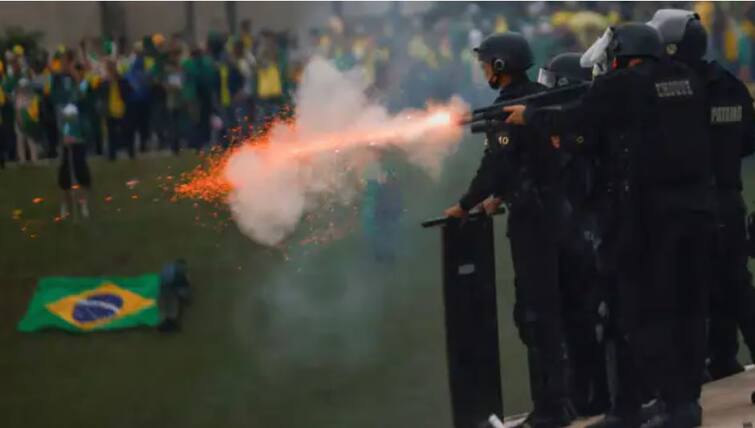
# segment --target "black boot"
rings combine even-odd
[[[564,368],[566,362],[562,360],[557,362],[549,361],[535,346],[530,346],[528,350],[528,360],[531,394],[534,405],[534,409],[518,427],[526,428],[535,427],[542,428],[565,427],[571,424],[577,417],[577,413],[568,397],[567,378]]]
[[[666,412],[666,408],[665,404],[662,399],[656,398],[648,403],[643,405],[641,411],[641,415],[642,421],[647,421],[653,418]]]
[[[668,411],[654,417],[641,425],[641,428],[694,428],[702,425],[702,409],[698,403],[694,402],[675,406]]]
[[[708,374],[713,381],[734,375],[744,371],[744,367],[734,358],[729,358],[725,360],[715,360],[711,361],[707,368]]]

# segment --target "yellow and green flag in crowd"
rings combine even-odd
[[[30,332],[52,328],[75,332],[86,332],[130,328],[140,326],[156,326],[160,320],[158,301],[160,280],[157,273],[134,277],[104,277],[100,278],[80,277],[46,277],[39,280],[37,288],[26,314],[17,326],[20,332]]]

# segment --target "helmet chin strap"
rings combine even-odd
[[[488,81],[489,86],[493,89],[498,89],[500,86],[499,78],[497,73],[494,73],[490,79]]]

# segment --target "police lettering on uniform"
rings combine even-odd
[[[649,24],[657,28],[666,46],[666,51],[673,59],[689,65],[705,82],[710,111],[708,116],[712,145],[713,171],[715,175],[718,231],[714,268],[715,276],[713,286],[709,334],[709,373],[714,380],[744,370],[737,360],[738,343],[737,326],[740,330],[751,353],[755,358],[755,289],[751,284],[751,276],[747,266],[748,256],[745,224],[746,208],[742,197],[741,158],[755,152],[755,115],[751,96],[743,83],[717,63],[703,60],[707,45],[707,34],[696,13],[690,11],[671,9],[663,9],[656,12]]]
[[[521,426],[554,427],[568,425],[576,415],[570,403],[567,379],[567,351],[564,337],[559,278],[558,215],[554,214],[564,205],[564,195],[558,187],[560,164],[559,154],[545,146],[548,140],[531,126],[509,125],[490,131],[486,137],[487,142],[482,162],[466,193],[456,205],[445,211],[447,216],[462,217],[470,210],[482,203],[487,211],[492,211],[504,200],[509,208],[508,231],[515,274],[516,300],[514,317],[522,340],[527,346],[531,393],[534,409]],[[500,33],[489,37],[475,50],[491,87],[501,90],[497,102],[544,91],[545,87],[528,79],[525,71],[533,65],[532,54],[526,40],[518,33]]]
[[[577,129],[596,129],[600,137],[595,142],[602,166],[606,171],[601,184],[606,211],[600,215],[614,224],[603,238],[603,257],[615,265],[617,300],[611,311],[617,315],[621,341],[617,351],[619,389],[611,413],[594,427],[634,427],[644,423],[641,408],[645,391],[658,389],[667,406],[667,412],[650,426],[700,426],[701,411],[698,403],[705,357],[704,344],[710,261],[709,254],[713,231],[709,129],[704,84],[689,67],[662,57],[662,44],[658,32],[646,24],[628,23],[610,29],[583,57],[583,65],[592,65],[607,72],[597,78],[581,102],[556,108],[516,106],[507,108],[509,124],[525,124],[552,132]]]

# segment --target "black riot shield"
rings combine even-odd
[[[463,221],[456,219],[435,219],[423,223],[424,227],[440,226],[442,235],[443,277],[443,287],[448,368],[454,428],[476,428],[487,426],[488,419],[492,414],[503,416],[503,410],[500,374],[495,276],[494,239],[492,218],[483,214],[473,214]]]

